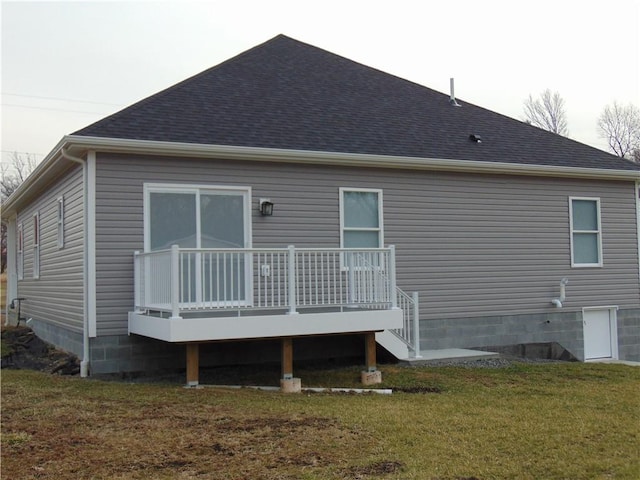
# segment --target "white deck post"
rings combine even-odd
[[[140,300],[140,274],[141,270],[140,263],[140,251],[134,251],[134,311],[139,312],[141,303]]]
[[[413,336],[414,358],[423,358],[420,354],[420,343],[419,310],[419,295],[417,291],[412,292],[413,306]]]
[[[296,295],[296,284],[297,280],[296,275],[296,268],[295,245],[288,245],[288,286],[289,306],[289,310],[288,314],[297,314]]]
[[[171,319],[180,319],[179,301],[180,291],[180,254],[178,245],[171,245],[171,257],[170,259],[171,263],[170,274],[171,296],[171,306],[172,314]]]
[[[389,273],[390,289],[391,305],[391,309],[397,309],[397,294],[396,273],[395,250],[395,246],[390,244],[389,249]]]

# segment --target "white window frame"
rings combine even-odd
[[[64,248],[65,237],[64,234],[64,197],[60,196],[57,200],[57,243],[58,249]]]
[[[150,252],[150,199],[151,193],[184,193],[195,194],[199,200],[200,192],[211,193],[235,193],[239,195],[243,195],[245,200],[244,210],[244,225],[246,238],[244,248],[252,248],[251,209],[251,187],[237,186],[198,185],[186,184],[148,184],[144,183],[144,252]],[[200,202],[196,201],[196,220],[198,223],[198,231],[200,231]],[[196,248],[201,248],[200,238],[197,238],[197,244]]]
[[[23,224],[19,223],[17,226],[17,245],[16,268],[17,272],[18,280],[24,280],[24,231]]]
[[[196,195],[196,213],[197,231],[201,232],[200,217],[200,193],[219,194],[235,194],[244,196],[244,208],[243,217],[245,233],[245,244],[244,248],[248,249],[252,248],[252,217],[251,213],[252,197],[251,187],[239,186],[200,185],[192,184],[167,184],[145,183],[143,187],[144,195],[143,215],[144,219],[144,252],[150,252],[150,232],[150,202],[152,193],[187,193]],[[253,305],[253,262],[249,257],[245,264],[245,276],[246,280],[245,301],[238,304],[241,306]],[[202,248],[200,234],[196,239],[196,248]],[[201,275],[196,272],[196,282],[201,282]],[[199,268],[200,262],[196,260],[196,268]],[[196,287],[196,292],[200,291],[199,283]],[[197,297],[196,304],[201,300]]]
[[[40,238],[41,234],[40,232],[41,228],[39,211],[33,214],[33,223],[32,221],[33,230],[33,278],[37,280],[40,276]]]
[[[570,230],[570,243],[571,265],[572,268],[580,268],[603,267],[602,236],[602,224],[600,202],[600,197],[569,197],[569,208]],[[573,204],[574,200],[579,201],[588,201],[595,202],[596,206],[597,220],[597,230],[578,230],[574,229],[573,218]],[[576,263],[574,260],[575,256],[574,245],[574,234],[593,234],[597,235],[598,263]]]
[[[384,247],[383,194],[383,189],[341,187],[339,188],[340,218],[340,248],[345,248],[344,243],[344,235],[345,231],[363,231],[370,232],[374,231],[378,232],[378,248],[382,248]],[[345,193],[350,193],[353,192],[376,193],[378,196],[378,228],[365,228],[345,227],[345,222],[344,199]]]

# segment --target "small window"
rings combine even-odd
[[[64,246],[64,197],[59,197],[57,201],[57,244],[59,249],[62,249]]]
[[[21,222],[17,227],[17,251],[16,264],[17,269],[18,280],[22,280],[24,277],[24,244],[23,225]]]
[[[382,190],[364,189],[352,189],[340,188],[341,236],[341,248],[382,248],[384,243],[383,232]]]
[[[39,213],[35,213],[33,217],[33,278],[39,278],[40,274],[40,230]]]
[[[570,198],[570,218],[571,240],[571,267],[599,267],[603,266],[602,255],[600,201],[598,198],[575,198]]]

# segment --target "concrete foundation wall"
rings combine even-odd
[[[558,312],[540,315],[514,315],[433,320],[421,320],[421,350],[429,350],[452,348],[475,348],[480,349],[484,347],[556,342],[580,360],[584,360],[582,311],[574,312]],[[164,342],[135,335],[113,335],[90,338],[90,374],[99,374],[133,372],[152,372],[185,369],[185,345]],[[256,341],[216,342],[202,344],[200,348],[200,363],[201,367],[241,364],[257,364],[271,362],[280,362],[280,340],[254,340]],[[349,358],[364,358],[364,341],[361,335],[339,335],[331,336],[299,338],[294,340],[294,361],[321,360],[326,361]],[[640,361],[640,309],[617,311],[619,357],[621,360]],[[44,340],[81,357],[82,353],[82,334],[53,324],[33,320],[30,325],[38,336]]]
[[[99,374],[125,372],[155,372],[181,369],[185,368],[186,351],[184,344],[175,344],[133,335],[129,336],[107,336],[91,339],[91,374]],[[213,342],[200,345],[200,367],[246,364],[258,364],[280,362],[281,348],[279,340],[257,340],[234,342]],[[316,359],[329,360],[350,357],[360,357],[364,363],[364,340],[359,336],[344,335],[338,336],[294,339],[294,362]]]
[[[636,361],[640,361],[640,310],[626,310],[617,312],[618,324],[618,337],[619,357],[621,360]]]
[[[432,320],[420,320],[420,344],[422,350],[429,350],[449,348],[480,348],[488,346],[503,346],[520,344],[557,342],[580,360],[584,360],[584,345],[582,311],[573,312],[557,312],[546,314],[534,314],[476,317]],[[640,360],[640,309],[618,310],[618,331],[619,359],[635,361]]]
[[[56,346],[58,348],[74,354],[82,360],[83,344],[83,336],[81,332],[74,331],[56,324],[38,320],[32,319],[28,325],[33,330],[36,335],[44,341]]]

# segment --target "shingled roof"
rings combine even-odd
[[[460,100],[461,107],[451,106],[449,96],[282,35],[270,40],[74,133],[73,135],[202,144],[255,147],[491,162],[625,170],[640,170],[637,165],[605,152]],[[482,143],[471,141],[470,134],[481,135]]]

